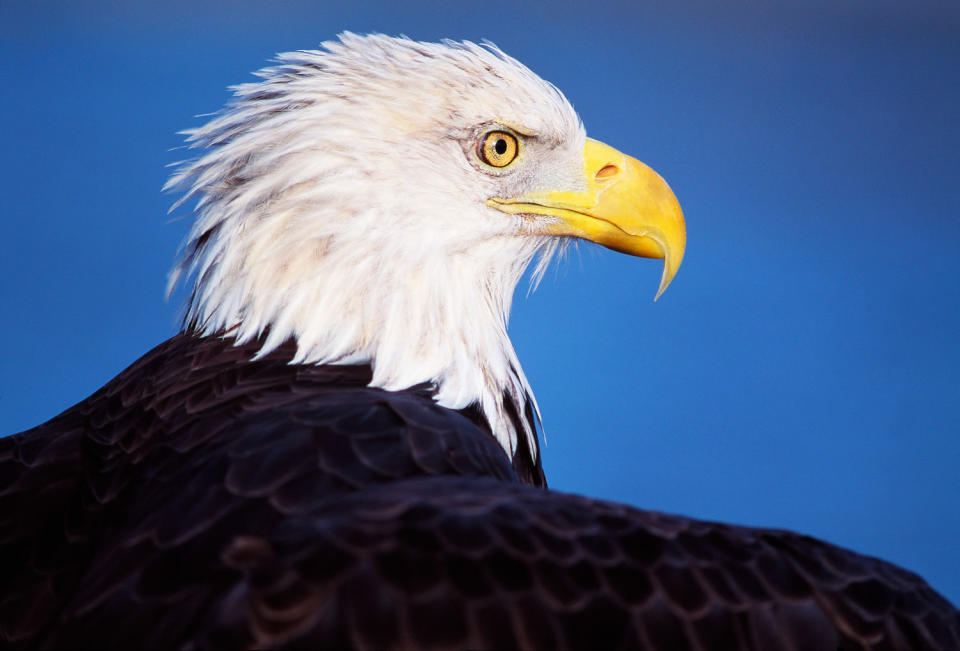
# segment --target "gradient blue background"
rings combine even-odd
[[[43,421],[94,391],[141,354],[175,332],[178,301],[164,302],[165,275],[188,225],[168,222],[164,166],[179,159],[177,130],[199,124],[193,115],[217,110],[227,98],[226,85],[245,81],[277,51],[313,47],[343,29],[406,34],[416,39],[489,38],[565,91],[592,135],[643,159],[669,180],[685,210],[690,238],[684,267],[660,303],[652,303],[660,266],[586,245],[570,255],[529,299],[519,288],[511,334],[546,415],[545,464],[552,487],[710,519],[795,529],[908,566],[960,605],[960,68],[960,9],[955,2],[862,2],[660,3],[661,7],[569,2],[549,5],[426,3],[393,8],[361,3],[348,8],[299,3],[162,3],[4,3],[0,8],[0,125],[0,307],[0,433],[10,433]]]

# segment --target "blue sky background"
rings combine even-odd
[[[174,132],[200,123],[192,116],[217,110],[228,97],[226,86],[245,81],[276,52],[317,46],[340,31],[403,33],[420,40],[489,38],[566,92],[592,135],[646,161],[670,182],[686,211],[689,241],[684,265],[665,297],[653,304],[660,266],[587,245],[567,257],[530,298],[519,288],[511,334],[545,413],[547,474],[554,488],[710,519],[799,530],[907,566],[960,605],[960,20],[956,2],[780,2],[554,3],[547,6],[492,2],[330,6],[304,2],[142,3],[6,2],[0,5],[1,123],[0,160],[0,341],[0,434],[40,423],[86,396],[176,329],[177,301],[164,301],[165,276],[188,224],[167,222],[171,198],[159,192],[181,139]]]

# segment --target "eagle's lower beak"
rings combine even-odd
[[[572,236],[589,240],[615,250],[633,255],[665,260],[661,281],[656,297],[660,296],[672,280],[682,262],[686,239],[684,219],[678,201],[665,181],[648,166],[598,141],[587,139],[584,151],[584,191],[573,191],[561,189],[534,193],[521,197],[508,199],[492,198],[486,203],[502,211],[513,214],[532,214],[559,218],[546,226],[544,234]]]

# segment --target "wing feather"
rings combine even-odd
[[[229,339],[180,335],[150,352],[95,395],[44,425],[0,442],[0,638],[14,648],[74,646],[117,647],[549,648],[740,649],[960,649],[960,614],[918,577],[895,566],[794,533],[709,523],[540,489],[530,469],[516,469],[492,436],[469,416],[436,406],[427,388],[394,393],[368,388],[369,367],[291,365],[292,346],[250,363],[258,343],[235,347]]]

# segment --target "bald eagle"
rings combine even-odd
[[[89,398],[42,425],[0,441],[0,636],[8,648],[608,648],[728,650],[960,649],[960,613],[920,578],[902,569],[795,533],[705,522],[547,490],[538,442],[539,410],[506,332],[513,289],[531,261],[539,274],[563,245],[579,237],[631,255],[663,259],[662,293],[681,265],[686,233],[680,206],[665,181],[642,163],[588,137],[562,93],[495,47],[346,34],[318,50],[284,54],[253,83],[238,86],[227,108],[187,136],[198,157],[182,163],[168,184],[193,206],[195,220],[169,282],[190,286],[183,331],[152,350]]]

